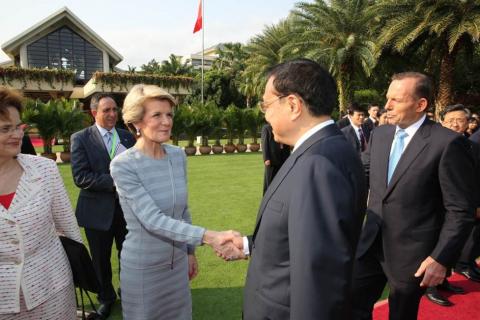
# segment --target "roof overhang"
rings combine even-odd
[[[2,49],[7,55],[13,59],[14,56],[19,53],[20,47],[24,44],[29,44],[35,41],[53,31],[65,25],[69,27],[98,48],[106,51],[111,58],[112,65],[116,65],[123,60],[123,57],[104,40],[66,7],[63,8],[49,16],[2,45]]]

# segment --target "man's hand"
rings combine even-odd
[[[271,163],[270,160],[265,160],[264,162],[265,166],[270,166]]]
[[[476,219],[480,219],[480,208],[477,208],[476,211]]]
[[[415,277],[420,277],[424,275],[422,280],[420,284],[421,287],[433,287],[438,285],[442,283],[446,277],[446,273],[447,269],[442,265],[429,256],[423,261],[418,269],[415,274]]]
[[[225,243],[224,248],[223,246],[222,250],[217,251],[217,256],[221,257],[222,258],[226,261],[231,261],[241,259],[247,259],[247,257],[244,253],[243,248],[243,238],[241,234],[237,233],[235,237],[230,241],[232,242]]]

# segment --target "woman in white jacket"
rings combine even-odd
[[[76,319],[76,308],[72,275],[68,260],[58,237],[59,233],[81,243],[80,233],[68,199],[67,194],[55,162],[36,156],[20,154],[23,131],[20,121],[21,103],[21,95],[11,90],[0,87],[0,268],[0,320],[11,319]]]

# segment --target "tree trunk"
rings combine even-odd
[[[454,69],[456,54],[456,50],[454,50],[450,53],[446,53],[442,58],[440,68],[440,73],[438,90],[435,103],[435,113],[436,119],[440,119],[441,114],[446,107],[454,101],[453,90],[454,73]]]
[[[339,105],[340,117],[344,115],[345,115],[346,111],[347,103],[345,97],[344,89],[344,85],[342,80],[339,76],[337,80],[338,97]]]
[[[338,75],[337,82],[337,86],[339,103],[340,115],[342,116],[346,114],[347,110],[348,104],[352,102],[353,98],[353,94],[350,85],[350,79],[348,75],[349,74],[341,73]]]

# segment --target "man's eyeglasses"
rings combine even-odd
[[[268,101],[260,101],[258,105],[262,113],[266,113],[266,111],[270,105],[283,98],[287,97],[287,95],[281,95],[267,102]]]
[[[467,123],[467,119],[465,118],[452,118],[450,119],[449,119],[445,121],[443,121],[447,124],[451,125],[455,123],[461,125]]]

